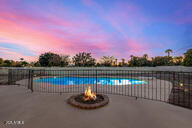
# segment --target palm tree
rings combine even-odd
[[[171,50],[173,49],[168,49],[164,51],[166,52],[165,53],[169,54],[168,55],[168,57],[170,57],[170,53],[174,52]]]
[[[125,59],[124,58],[120,59],[122,60],[122,64],[126,63],[125,62]]]
[[[149,57],[147,56],[149,55],[145,54],[142,56],[146,59]]]
[[[131,59],[132,60],[134,56],[132,55],[130,55]]]
[[[117,66],[118,65],[117,60],[116,58],[115,60],[115,66]]]

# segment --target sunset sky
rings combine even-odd
[[[175,52],[171,55],[182,55],[188,48],[192,48],[192,0],[0,0],[0,58],[18,60],[22,57],[28,61],[32,61],[37,60],[38,56],[42,53],[50,51],[60,54],[74,55],[76,53],[84,51],[92,53],[93,57],[99,58],[103,56],[113,56],[119,59],[124,58],[127,60],[131,54],[141,56],[146,53],[151,57],[154,56],[160,56],[167,55],[163,52],[170,47]]]

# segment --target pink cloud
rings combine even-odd
[[[25,58],[23,59],[31,62],[32,61],[37,61],[38,58],[36,57],[30,56],[26,56],[16,52],[10,51],[11,50],[6,48],[0,47],[0,54],[4,59],[15,60],[19,61],[20,58]]]
[[[84,4],[95,9],[103,19],[112,25],[119,32],[125,37],[121,40],[116,39],[114,35],[109,32],[107,32],[99,25],[94,22],[83,15],[74,18],[74,19],[65,15],[61,17],[35,9],[35,15],[26,12],[15,11],[11,9],[5,9],[9,5],[5,3],[2,8],[7,10],[5,11],[0,11],[0,38],[5,38],[9,42],[21,45],[34,52],[37,57],[29,57],[29,60],[31,60],[38,57],[39,54],[50,51],[55,52],[59,54],[68,54],[73,55],[76,53],[84,51],[93,53],[95,57],[106,55],[117,55],[117,57],[124,56],[131,54],[137,53],[141,54],[143,50],[143,52],[148,49],[143,43],[147,40],[142,41],[137,39],[133,39],[129,37],[127,33],[121,24],[126,24],[133,33],[137,33],[143,29],[134,22],[138,20],[134,15],[140,16],[140,21],[146,20],[142,14],[137,6],[131,4],[117,3],[117,4],[122,4],[122,9],[111,7],[107,12],[98,4],[94,1],[88,0],[83,0]],[[16,54],[16,56],[22,56],[21,54],[13,52],[9,52],[4,49],[3,56]],[[26,58],[28,56],[22,55]],[[120,10],[118,11],[112,11],[114,10]],[[120,20],[117,19],[120,18]]]
[[[128,38],[127,32],[123,29],[126,27],[127,27],[129,31],[133,34],[137,34],[142,32],[143,27],[149,25],[150,23],[147,16],[143,14],[141,9],[136,5],[130,2],[125,2],[119,1],[111,2],[111,6],[106,9],[103,8],[100,4],[95,1],[91,0],[82,0],[83,4],[87,6],[91,9],[98,13],[100,17],[107,21],[109,24],[119,32],[121,33],[124,38]]]
[[[20,45],[24,46],[33,51],[37,54],[48,51],[55,51],[59,53],[64,53],[62,52],[66,50],[67,54],[73,54],[74,52],[86,50],[90,49],[94,49],[97,51],[101,50],[102,51],[108,47],[108,43],[103,43],[101,42],[106,42],[105,40],[109,37],[105,32],[99,29],[99,26],[93,24],[88,22],[89,21],[84,20],[84,22],[80,24],[80,22],[73,22],[54,17],[54,16],[50,15],[49,18],[43,19],[35,17],[31,17],[28,19],[29,16],[25,17],[25,14],[24,16],[16,13],[15,14],[7,12],[5,13],[0,13],[0,37],[6,38],[9,42],[13,42]],[[48,25],[53,25],[53,28],[52,27],[50,28],[46,26],[43,26],[43,25],[45,21],[50,24]],[[63,30],[61,30],[54,28],[55,25],[59,26],[59,28],[66,28]],[[82,29],[81,28],[86,28],[86,31],[78,32]],[[100,44],[103,44],[103,47],[100,46]],[[80,28],[80,29],[77,30],[77,28]],[[16,22],[12,21],[15,20]],[[23,23],[20,22],[25,22]]]
[[[89,29],[96,29],[97,33],[82,32],[80,33],[73,30],[74,29],[76,29],[71,26],[67,27],[73,29],[70,31],[46,28],[42,27],[41,30],[34,29],[29,26],[25,24],[21,24],[13,22],[12,21],[1,18],[0,19],[0,29],[1,27],[0,33],[1,37],[7,38],[9,42],[13,42],[20,45],[24,46],[33,51],[34,51],[37,56],[42,53],[44,52],[51,51],[61,54],[65,53],[68,54],[75,54],[75,53],[84,51],[89,52],[96,53],[95,57],[96,57],[108,54],[117,53],[121,53],[119,54],[114,54],[120,56],[124,56],[127,51],[131,52],[135,52],[144,48],[137,40],[127,40],[126,43],[125,48],[122,44],[122,48],[118,49],[118,42],[116,41],[111,41],[114,40],[112,36],[107,34],[103,31],[97,26],[96,28],[91,25],[89,27]],[[38,21],[40,25],[42,22]],[[51,32],[47,32],[45,31],[50,31],[51,29]],[[21,56],[20,54],[18,55],[17,53],[17,56]],[[36,22],[35,24],[32,25],[36,25]],[[60,35],[62,36],[57,36]]]

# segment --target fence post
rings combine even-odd
[[[31,78],[30,84],[31,86],[31,90],[33,93],[33,78],[34,70],[31,70],[30,76]]]
[[[172,95],[173,100],[172,98],[172,104],[175,104],[175,96],[176,90],[175,86],[176,74],[177,73],[173,72],[173,85],[172,89],[173,97]]]
[[[175,72],[173,72],[173,90],[175,87],[175,81],[176,79]]]
[[[97,92],[97,67],[96,69],[96,94]]]
[[[12,81],[12,69],[8,69],[8,85],[11,85]]]
[[[29,68],[28,73],[28,87],[26,88],[30,89],[30,84],[31,78],[30,75],[31,77],[30,73],[31,75],[31,70]]]
[[[33,93],[33,70],[29,69],[29,73],[28,84],[28,89],[30,89]]]

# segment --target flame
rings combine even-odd
[[[85,90],[83,100],[86,101],[91,100],[95,100],[96,98],[96,93],[92,92],[91,87],[89,85],[87,90]]]
[[[183,87],[183,83],[180,83],[180,86]]]

